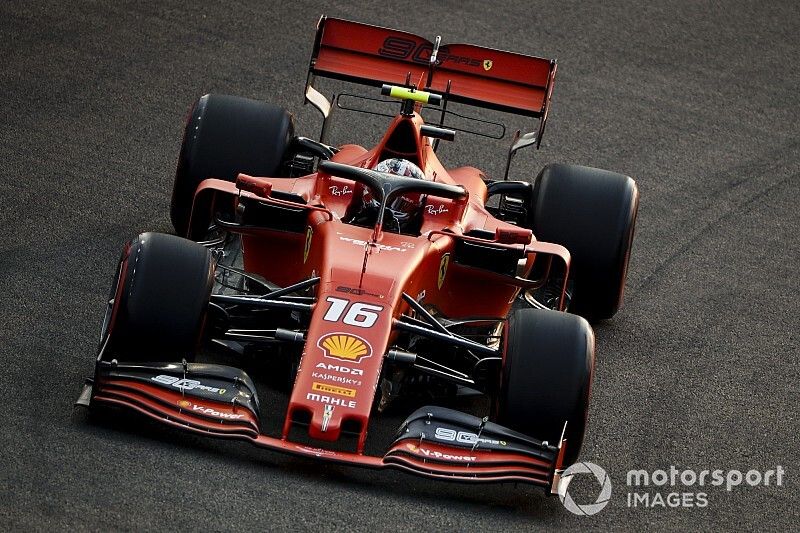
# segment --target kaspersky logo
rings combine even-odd
[[[372,351],[371,347],[367,341],[355,335],[342,333],[331,333],[320,338],[317,345],[324,351],[324,355],[328,357],[358,363],[363,359],[372,356]]]

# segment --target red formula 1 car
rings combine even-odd
[[[519,148],[541,142],[556,71],[556,61],[468,45],[434,43],[404,32],[323,17],[318,24],[305,96],[325,117],[320,142],[294,135],[292,116],[276,106],[236,97],[208,95],[197,100],[187,123],[175,180],[170,217],[179,236],[145,233],[125,245],[109,300],[94,374],[77,403],[94,408],[113,407],[136,411],[173,426],[210,436],[243,439],[268,448],[359,466],[400,469],[430,477],[473,482],[524,481],[556,490],[561,470],[577,459],[584,435],[594,361],[594,338],[588,320],[611,318],[621,304],[638,203],[635,181],[615,173],[578,166],[549,165],[532,181],[491,180],[475,167],[446,168],[435,154],[440,140],[453,141],[456,131],[447,125],[449,101],[539,119],[537,130],[515,135],[507,162]],[[317,75],[379,87],[387,103],[400,109],[375,147],[325,145],[325,129],[333,104],[313,87]],[[368,430],[402,407],[410,413],[393,436],[383,441]],[[258,390],[272,385],[289,391],[285,402],[260,403]],[[426,124],[420,114],[438,112],[437,124]],[[283,423],[264,424],[276,411]]]

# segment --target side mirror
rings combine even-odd
[[[518,227],[502,227],[504,228],[497,227],[495,233],[495,241],[502,244],[521,244],[526,245],[532,242],[532,231],[529,229]]]

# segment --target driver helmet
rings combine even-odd
[[[425,180],[425,173],[415,164],[407,159],[397,158],[390,158],[380,162],[372,169],[377,171],[405,177],[408,177]],[[387,207],[401,224],[417,211],[421,202],[420,195],[413,195],[406,195],[395,198]]]
[[[400,176],[410,177],[420,179],[425,179],[424,172],[416,165],[412,162],[408,160],[400,158],[390,158],[380,162],[372,169],[381,172],[388,173]]]

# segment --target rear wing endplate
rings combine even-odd
[[[327,120],[332,104],[313,87],[314,77],[319,76],[375,86],[413,84],[418,88],[438,92],[447,100],[535,118],[539,120],[537,131],[515,136],[512,151],[535,143],[539,147],[546,122],[557,65],[556,60],[537,57],[466,44],[442,45],[438,36],[434,43],[411,33],[350,21],[322,16],[319,21],[308,73],[306,89],[306,100],[319,109]]]

